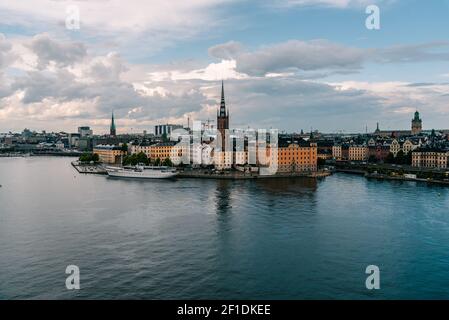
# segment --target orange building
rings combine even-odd
[[[297,143],[281,144],[278,148],[278,172],[282,173],[291,172],[298,172],[317,171],[317,143],[311,143],[304,141],[299,142],[301,143]]]

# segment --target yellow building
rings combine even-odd
[[[369,151],[367,146],[362,146],[352,145],[354,146],[349,146],[349,160],[352,161],[367,161],[369,156]]]
[[[151,145],[147,143],[142,143],[138,145],[132,145],[131,148],[131,154],[135,154],[144,153],[149,159],[151,155]]]
[[[396,157],[399,152],[400,151],[402,150],[401,145],[401,143],[396,139],[395,139],[391,142],[390,147],[390,152]]]
[[[100,162],[102,162],[108,164],[121,164],[123,158],[127,153],[127,151],[122,150],[122,148],[118,146],[112,145],[98,145],[93,148],[93,152],[94,154],[98,154]]]
[[[407,139],[404,143],[402,147],[404,154],[408,154],[412,151],[413,151],[419,147],[419,144],[417,143],[413,143],[411,140]]]
[[[153,161],[159,158],[162,161],[168,158],[170,158],[171,159],[173,155],[172,152],[176,144],[176,142],[165,142],[161,143],[158,143],[150,146],[150,150],[149,155],[151,160]]]

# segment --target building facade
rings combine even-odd
[[[423,148],[412,152],[412,166],[420,168],[429,168],[448,169],[449,151],[445,150],[436,149],[430,148]]]
[[[349,148],[348,153],[349,151],[349,155],[348,159],[351,161],[367,161],[369,157],[369,151],[367,146],[363,145],[362,146],[356,145],[350,145]]]
[[[332,156],[335,160],[339,161],[342,160],[342,146],[340,145],[334,145],[332,148]]]
[[[178,129],[182,129],[184,127],[181,125],[169,124],[166,124],[162,125],[156,125],[154,128],[154,132],[155,136],[160,137],[164,135],[165,135],[168,137],[170,136],[172,132]]]
[[[94,154],[98,154],[100,162],[102,162],[108,164],[121,164],[123,158],[127,153],[126,151],[122,150],[122,148],[118,146],[112,145],[98,145],[93,148],[93,152]]]
[[[286,146],[278,146],[278,158],[277,160],[278,164],[278,172],[282,173],[295,172],[302,172],[317,171],[317,144],[304,142],[305,143],[293,143]]]

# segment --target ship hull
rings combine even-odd
[[[177,174],[176,172],[172,172],[168,171],[167,172],[154,170],[145,170],[141,172],[136,171],[136,172],[132,171],[118,170],[115,171],[109,170],[107,172],[109,177],[120,178],[143,179],[165,179],[174,178]]]

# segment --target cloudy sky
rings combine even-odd
[[[115,112],[119,132],[134,132],[151,131],[156,123],[187,123],[187,118],[198,120],[214,119],[220,92],[220,80],[224,79],[227,102],[230,109],[232,127],[276,128],[288,131],[317,129],[327,132],[356,132],[373,131],[378,121],[383,129],[408,129],[413,112],[418,108],[422,115],[425,129],[449,127],[449,0],[418,1],[414,0],[172,0],[91,0],[87,1],[43,0],[0,0],[0,132],[21,131],[26,127],[34,130],[61,131],[76,131],[77,126],[90,125],[96,133],[108,132],[111,110]],[[368,30],[365,26],[366,6],[374,3],[380,8],[381,30]],[[80,29],[67,28],[66,22],[74,7],[79,9]]]

